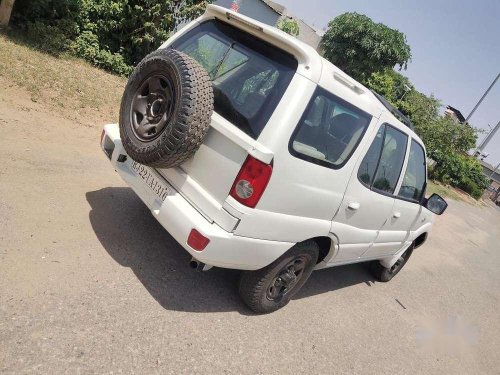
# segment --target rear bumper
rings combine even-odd
[[[141,177],[130,167],[131,161],[123,148],[119,134],[119,128],[115,123],[104,126],[104,136],[100,147],[108,157],[115,169],[122,178],[148,207],[153,215],[168,232],[196,259],[208,265],[220,267],[247,270],[255,270],[266,266],[286,252],[294,243],[265,240],[239,236],[225,230],[201,214],[162,177],[152,169],[148,169],[169,188],[170,192],[162,202]],[[192,229],[196,229],[211,241],[203,251],[196,251],[187,244],[187,238]],[[126,161],[123,156],[127,156]]]

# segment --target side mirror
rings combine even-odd
[[[440,196],[439,195],[434,193],[429,198],[425,200],[423,206],[432,212],[437,215],[441,215],[446,209],[448,205],[446,201]]]

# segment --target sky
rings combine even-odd
[[[459,109],[465,118],[500,71],[500,0],[412,0],[377,0],[276,0],[285,6],[289,12],[320,29],[325,28],[330,20],[345,12],[356,12],[367,15],[376,22],[381,22],[404,33],[412,51],[412,60],[403,74],[409,77],[417,90],[427,95],[434,94],[444,105],[450,105]],[[495,126],[500,119],[500,78],[469,121],[473,126],[488,131],[488,125]],[[494,165],[500,163],[500,129],[484,151],[490,155],[484,160]],[[479,142],[485,137],[484,133],[479,135]]]

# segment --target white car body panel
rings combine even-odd
[[[172,193],[167,196],[163,202],[153,192],[130,167],[131,159],[129,158],[124,162],[117,161],[119,155],[127,155],[122,145],[117,124],[109,124],[104,127],[106,135],[103,141],[103,148],[106,142],[114,142],[114,148],[111,158],[111,163],[122,178],[134,191],[148,207],[153,215],[186,250],[194,257],[200,261],[213,266],[251,270],[261,268],[270,263],[291,247],[292,243],[242,237],[226,231],[216,224],[208,220],[167,182],[163,181],[170,188]],[[211,240],[208,246],[201,252],[196,251],[187,245],[187,240],[189,233],[194,228]],[[153,169],[148,168],[151,172],[155,173]]]

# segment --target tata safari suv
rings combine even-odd
[[[253,311],[264,313],[282,308],[307,280],[313,270],[356,262],[370,262],[375,278],[387,282],[400,271],[414,250],[426,240],[435,214],[442,214],[447,203],[436,194],[426,200],[426,149],[407,121],[383,100],[324,59],[313,49],[279,30],[223,8],[210,5],[203,16],[185,26],[139,64],[129,79],[121,104],[119,124],[105,125],[100,145],[118,173],[148,207],[155,218],[192,256],[192,265],[201,271],[215,266],[242,270],[239,287],[240,296]]]

